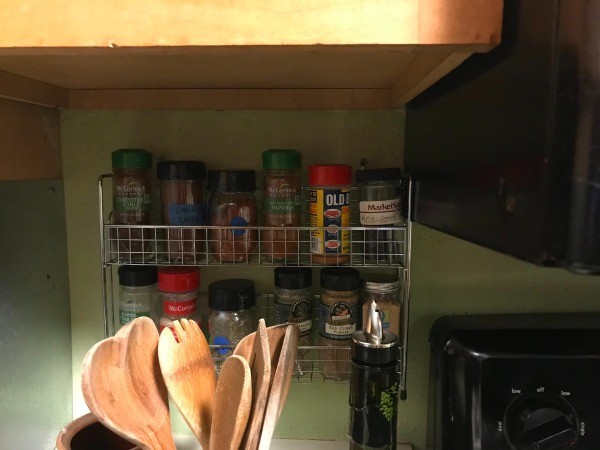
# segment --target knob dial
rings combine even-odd
[[[513,449],[522,450],[558,450],[575,449],[578,441],[577,427],[578,421],[575,412],[568,402],[559,397],[541,396],[521,396],[513,401],[507,410],[505,416],[505,428],[506,436]]]

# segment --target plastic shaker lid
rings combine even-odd
[[[142,266],[126,265],[124,266],[120,266],[118,270],[119,282],[122,286],[134,287],[149,286],[157,283],[157,266]]]
[[[321,287],[328,290],[337,291],[353,291],[359,289],[361,282],[359,277],[359,273],[356,269],[348,267],[331,267],[321,269],[320,278],[321,276]]]
[[[148,169],[152,167],[152,154],[144,149],[119,149],[112,152],[112,167],[116,169]]]
[[[209,286],[209,307],[214,310],[225,311],[236,311],[250,308],[255,305],[255,288],[254,284],[251,280],[243,279],[226,279],[213,282]]]
[[[256,189],[256,179],[254,170],[217,170],[208,172],[208,189],[212,192],[254,192]]]
[[[204,162],[198,161],[166,161],[157,163],[157,176],[159,180],[201,180],[206,178],[206,166]]]
[[[352,167],[348,165],[328,164],[322,165],[313,165],[309,166],[309,184],[313,186],[351,185],[352,181]]]
[[[301,165],[301,153],[292,149],[269,149],[262,153],[263,169],[298,169]]]
[[[275,286],[284,289],[303,289],[312,286],[312,270],[307,267],[277,267],[274,272],[274,282]]]
[[[357,182],[380,181],[389,181],[400,180],[402,173],[400,168],[383,168],[379,169],[365,169],[356,171],[356,178]]]
[[[169,267],[161,267],[158,272],[158,285],[160,290],[166,292],[179,293],[193,291],[198,289],[200,284],[200,275],[197,267],[187,267],[171,266]]]

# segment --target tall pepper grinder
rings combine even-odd
[[[350,407],[350,450],[391,450],[396,448],[397,409],[399,381],[397,369],[398,353],[398,337],[393,333],[383,329],[381,313],[375,301],[371,300],[368,305],[366,326],[364,330],[356,331],[352,337],[352,362],[349,403]]]

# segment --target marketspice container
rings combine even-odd
[[[352,168],[348,165],[310,165],[309,173],[310,227],[322,227],[324,228],[311,231],[310,243],[312,263],[337,265],[350,261],[350,230],[339,230],[339,227],[350,227],[350,190],[352,179]]]
[[[162,218],[163,224],[173,226],[206,226],[207,214],[203,184],[206,177],[206,170],[205,163],[200,161],[166,161],[157,163],[157,176],[160,181],[161,202]],[[166,247],[168,258],[171,262],[175,261],[194,260],[205,251],[205,242],[206,234],[205,230],[183,229],[168,229]]]
[[[150,225],[152,179],[150,170],[152,166],[152,154],[144,149],[120,149],[112,152],[113,183],[113,224],[118,225]],[[148,251],[151,237],[151,230],[138,228],[119,228],[111,233],[111,239],[116,240],[115,251],[119,252],[119,259],[124,260],[139,261],[143,259],[143,252]]]
[[[198,313],[197,297],[200,284],[200,276],[198,267],[181,267],[171,266],[169,267],[160,267],[158,274],[158,284],[163,311],[160,321],[159,331],[166,327],[173,329],[172,324],[173,320],[190,319],[194,319],[200,326],[200,317]]]
[[[262,157],[264,173],[263,188],[264,211],[263,224],[268,227],[298,227],[301,223],[301,179],[300,175],[301,159],[301,154],[294,149],[271,149],[262,153]],[[295,258],[298,254],[298,230],[280,230],[268,229],[261,233],[262,253],[267,261],[275,261],[280,262],[290,258]]]

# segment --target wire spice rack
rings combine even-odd
[[[327,267],[338,265],[369,268],[388,268],[397,269],[399,278],[402,282],[402,326],[399,349],[400,395],[403,400],[406,396],[406,369],[410,288],[411,220],[400,226],[378,227],[375,232],[373,228],[358,226],[357,199],[351,200],[351,227],[339,227],[339,231],[347,231],[350,239],[350,258],[342,262],[323,264],[315,262],[312,257],[315,243],[311,239],[313,232],[323,231],[318,227],[302,226],[286,228],[258,226],[206,226],[118,225],[111,223],[111,215],[104,210],[106,182],[112,175],[100,175],[98,182],[102,278],[105,335],[109,336],[115,333],[113,282],[112,267],[123,264],[164,266],[171,265],[187,265],[213,267],[251,266],[272,267],[282,266]],[[312,346],[299,346],[296,371],[293,378],[299,382],[313,382],[317,380],[348,380],[351,356],[349,346],[332,347],[319,345],[318,325],[313,327]],[[246,233],[255,238],[247,240],[252,252],[237,255],[235,246],[227,246],[231,262],[225,262],[218,257],[223,245],[222,239],[229,234]],[[272,324],[273,294],[258,295],[257,304],[259,314]],[[411,195],[412,185],[409,177],[403,177],[403,193],[404,217],[411,217]],[[273,249],[273,243],[286,250],[289,245],[297,251],[273,262],[267,248]],[[212,346],[217,370],[231,349],[226,346]],[[307,195],[303,195],[303,209],[307,217]],[[264,236],[271,236],[270,246],[265,245]],[[313,309],[318,312],[318,300]],[[356,188],[351,193],[356,198]]]

